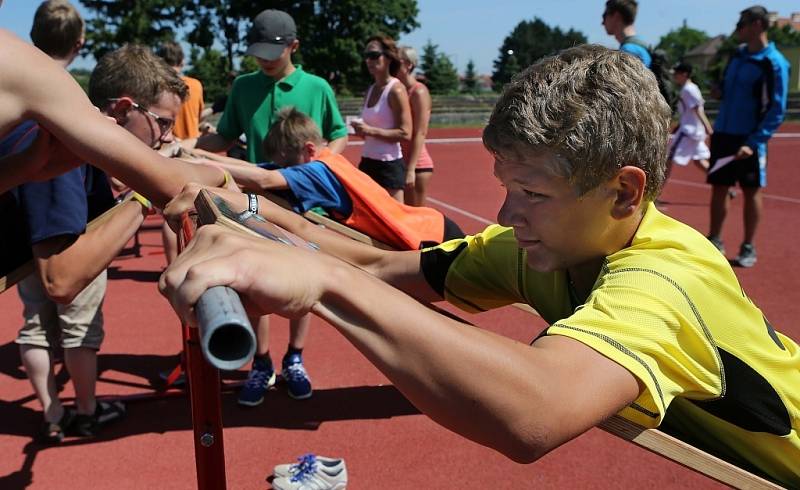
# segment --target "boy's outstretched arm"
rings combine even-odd
[[[430,302],[441,301],[440,295],[429,286],[419,269],[420,259],[420,251],[392,251],[382,250],[356,241],[310,222],[305,218],[274,203],[262,196],[258,196],[259,213],[274,223],[308,241],[316,244],[324,252],[362,269],[422,301]],[[164,215],[173,230],[179,232],[181,216],[185,212],[194,210],[194,202],[202,186],[195,184],[190,184],[164,208]],[[227,189],[207,188],[204,189],[227,200],[235,213],[248,209],[248,198],[245,194]]]
[[[208,287],[226,284],[239,292],[252,314],[273,313],[294,318],[310,311],[331,323],[386,375],[415,406],[443,426],[474,441],[493,448],[518,462],[530,462],[624,408],[639,395],[638,382],[627,370],[577,341],[561,337],[542,337],[531,346],[452,320],[431,310],[381,280],[325,254],[315,253],[227,231],[217,226],[203,226],[186,249],[161,277],[160,287],[180,316],[193,323],[192,306]]]
[[[69,73],[40,51],[7,31],[0,30],[0,43],[4,47],[0,52],[0,136],[24,120],[35,120],[78,158],[73,163],[90,162],[115,177],[125,182],[158,205],[163,206],[189,182],[199,182],[208,185],[222,185],[225,175],[218,169],[164,158],[129,133],[106,118],[91,104],[85,94]],[[5,177],[0,187],[8,190]]]

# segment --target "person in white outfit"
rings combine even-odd
[[[411,110],[406,89],[396,77],[401,65],[399,54],[394,40],[386,36],[373,36],[368,40],[364,53],[365,64],[374,81],[367,92],[361,114],[361,118],[351,123],[357,135],[363,136],[365,141],[359,168],[384,188],[392,197],[400,202],[404,201],[404,188],[406,180],[405,164],[400,144],[401,141],[410,142],[412,130]]]
[[[671,163],[670,167],[675,164],[685,166],[691,161],[706,170],[709,165],[710,152],[705,139],[712,134],[713,130],[704,111],[704,101],[699,88],[691,79],[692,65],[685,63],[681,63],[674,67],[674,81],[681,88],[679,96],[678,109],[680,116],[679,123],[670,140],[669,158]]]

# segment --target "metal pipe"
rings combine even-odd
[[[222,370],[237,370],[253,358],[256,348],[256,338],[249,320],[238,295],[233,289],[225,286],[215,286],[205,291],[195,305],[195,311],[197,318],[202,352],[207,361],[213,366]]]

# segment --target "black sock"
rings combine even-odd
[[[262,371],[274,371],[274,370],[269,351],[263,355],[257,354],[254,356],[253,365],[253,369],[258,369]]]
[[[294,354],[300,355],[302,356],[303,349],[301,348],[294,348],[290,343],[287,348],[287,351],[284,357],[285,358],[286,358]]]

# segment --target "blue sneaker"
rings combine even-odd
[[[249,374],[245,384],[239,392],[238,401],[239,405],[252,406],[257,406],[263,402],[266,391],[276,383],[276,375],[273,369],[258,369],[265,367],[255,364]]]
[[[302,357],[300,354],[285,355],[282,362],[282,369],[281,376],[286,382],[289,395],[295,399],[306,399],[312,396],[312,391],[311,383],[303,364]]]

